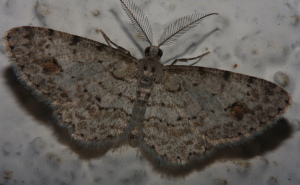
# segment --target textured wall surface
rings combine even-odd
[[[194,168],[175,172],[162,169],[148,161],[138,150],[127,145],[116,149],[90,149],[71,140],[66,129],[59,127],[51,117],[52,111],[32,95],[31,91],[26,89],[17,79],[10,67],[10,63],[5,53],[5,47],[0,45],[0,119],[0,184],[134,184],[171,184],[175,185],[184,184],[221,184],[300,184],[300,161],[299,157],[300,149],[300,120],[299,116],[300,108],[300,74],[300,37],[299,33],[300,23],[300,3],[296,0],[275,0],[271,3],[267,0],[240,1],[236,0],[213,0],[209,1],[199,0],[182,1],[178,0],[167,1],[161,0],[153,1],[134,1],[148,17],[152,26],[154,34],[154,45],[159,38],[164,26],[180,17],[194,13],[211,13],[216,12],[221,15],[208,17],[197,26],[177,40],[173,45],[162,47],[164,54],[162,62],[169,65],[175,58],[193,57],[205,52],[207,47],[212,53],[204,57],[198,65],[232,71],[253,76],[274,82],[284,87],[293,97],[294,103],[280,121],[274,127],[270,128],[261,135],[250,141],[233,147],[229,147],[221,150]],[[105,41],[96,29],[102,29],[110,38],[114,42],[130,51],[137,58],[141,58],[147,43],[143,42],[135,30],[126,14],[117,0],[106,1],[102,0],[28,0],[24,1],[0,0],[0,35],[4,36],[5,32],[14,27],[23,26],[38,26],[57,30],[81,36],[101,42]]]

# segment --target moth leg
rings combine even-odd
[[[173,65],[178,62],[180,61],[181,62],[188,62],[190,60],[198,59],[199,58],[200,59],[206,55],[210,53],[211,52],[207,52],[203,54],[196,57],[190,58],[182,58],[174,60],[171,64],[172,65]],[[192,65],[194,65],[193,63]]]
[[[116,44],[112,41],[111,41],[107,35],[101,30],[97,30],[100,32],[101,32],[101,33],[109,46],[111,46],[111,44],[114,46],[118,49],[125,53],[129,54],[130,56],[130,52],[124,48]]]

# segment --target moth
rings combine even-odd
[[[140,8],[128,0],[120,0],[120,3],[138,32],[149,45],[145,50],[145,57],[138,60],[125,49],[111,41],[102,31],[108,45],[74,35],[46,28],[26,26],[14,28],[8,31],[4,37],[4,42],[10,60],[17,75],[24,84],[32,89],[34,93],[53,109],[54,118],[62,126],[67,127],[72,137],[78,141],[85,144],[99,147],[117,145],[123,142],[135,141],[142,151],[146,153],[159,163],[169,166],[184,166],[203,159],[213,152],[216,148],[226,145],[232,145],[245,140],[261,132],[276,121],[288,108],[292,104],[292,99],[288,92],[274,83],[254,77],[218,69],[183,65],[178,65],[177,61],[184,61],[203,58],[207,53],[191,58],[175,60],[171,65],[165,66],[160,61],[163,54],[161,47],[171,44],[183,34],[197,25],[204,18],[218,13],[204,14],[193,14],[178,19],[165,28],[157,46],[152,44],[152,31],[148,20]]]

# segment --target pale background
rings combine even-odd
[[[274,82],[274,74],[279,71],[283,72],[287,77],[285,89],[293,96],[294,103],[285,115],[283,120],[256,139],[242,145],[219,151],[216,155],[200,164],[198,168],[190,169],[174,173],[158,168],[139,153],[137,148],[125,147],[115,151],[111,150],[107,151],[87,149],[71,141],[66,129],[59,128],[51,117],[51,110],[38,101],[34,96],[19,83],[10,68],[10,64],[5,54],[5,47],[0,45],[0,68],[1,72],[0,83],[0,184],[71,184],[75,185],[88,184],[140,184],[151,185],[158,184],[162,185],[169,184],[175,185],[184,184],[192,185],[201,184],[209,185],[214,184],[300,184],[300,123],[299,114],[300,108],[299,87],[300,55],[300,2],[296,0],[226,0],[185,0],[158,0],[154,1],[146,0],[134,1],[148,17],[153,27],[155,44],[162,33],[164,26],[182,16],[194,13],[209,13],[216,12],[221,15],[208,17],[198,26],[187,33],[171,46],[163,47],[164,53],[163,62],[180,57],[193,57],[205,52],[207,47],[212,53],[201,60],[198,65],[228,70],[262,78]],[[117,0],[26,0],[22,1],[14,0],[0,0],[0,35],[4,35],[6,31],[14,27],[29,25],[51,28],[103,42],[102,36],[94,31],[101,28],[115,42],[129,50],[136,57],[141,59],[143,50],[148,44],[141,41],[130,21]]]

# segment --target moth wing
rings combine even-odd
[[[137,60],[130,55],[101,43],[77,36],[55,30],[37,27],[18,27],[8,31],[5,36],[4,40],[9,57],[17,74],[24,84],[28,85],[38,96],[53,108],[55,117],[61,125],[68,127],[74,139],[87,143],[91,143],[102,144],[116,141],[124,136],[128,125],[135,96],[135,85],[137,82],[134,73],[136,69]]]
[[[141,129],[141,146],[146,152],[150,152],[154,157],[160,161],[164,161],[169,164],[185,164],[193,159],[200,159],[205,157],[210,154],[213,150],[219,146],[231,144],[241,141],[258,133],[276,121],[277,118],[283,114],[292,102],[290,95],[282,88],[271,82],[258,78],[223,70],[202,67],[186,66],[164,66],[164,76],[160,84],[156,84],[149,100],[144,123]]]

